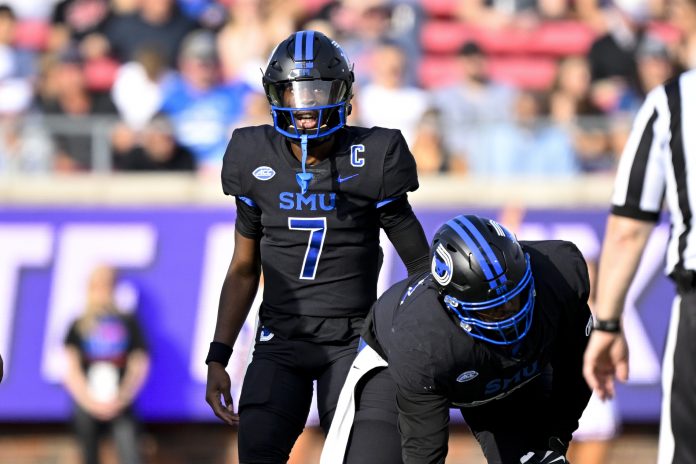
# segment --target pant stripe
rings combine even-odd
[[[674,358],[680,315],[681,297],[677,296],[674,300],[672,310],[666,343],[662,369],[662,388],[663,392],[658,449],[658,464],[672,464],[674,457],[675,444],[674,435],[672,430],[671,411],[671,406],[672,386],[674,370]]]

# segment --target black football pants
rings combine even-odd
[[[696,464],[696,294],[696,290],[680,291],[681,296],[677,297],[673,305],[662,368],[662,380],[663,394],[658,454],[658,464]]]
[[[478,441],[489,464],[518,464],[521,456],[532,449],[543,449],[546,445],[546,439],[540,435],[540,431],[545,429],[547,424],[534,422],[541,417],[547,401],[548,389],[546,385],[548,378],[540,376],[508,397],[472,408],[460,408],[462,415]],[[400,440],[397,424],[396,393],[396,386],[386,368],[380,368],[365,376],[357,388],[356,410],[353,428],[347,449],[345,463],[350,464],[402,464]]]
[[[322,430],[327,434],[334,414],[339,395],[348,371],[357,352],[357,333],[354,343],[342,345],[329,345],[293,340],[281,340],[277,336],[265,341],[257,341],[254,349],[253,358],[248,368],[244,379],[239,406],[240,419],[238,441],[239,460],[241,464],[279,464],[286,463],[293,445],[305,426],[313,394],[313,381],[317,381],[317,403]]]

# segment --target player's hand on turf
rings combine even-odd
[[[239,421],[238,415],[234,413],[234,407],[231,395],[231,383],[230,378],[223,365],[216,362],[210,362],[208,365],[208,370],[206,390],[206,401],[210,406],[217,417],[223,421],[230,425],[236,425]],[[224,400],[224,403],[220,400]]]
[[[526,453],[521,457],[519,462],[522,464],[568,464],[569,462],[564,455],[559,452],[551,450],[545,450],[543,451],[530,451]]]
[[[611,333],[594,330],[590,337],[584,356],[583,374],[590,388],[594,390],[602,400],[613,397],[615,393],[614,377],[624,383],[628,377],[628,349],[623,332],[617,333]]]

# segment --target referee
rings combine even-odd
[[[628,375],[628,352],[621,328],[620,319],[626,295],[651,232],[658,220],[662,202],[666,198],[671,220],[671,234],[666,257],[666,272],[675,283],[678,293],[674,301],[663,363],[663,395],[658,455],[658,464],[695,464],[696,460],[696,232],[694,220],[696,205],[696,69],[682,74],[650,92],[639,112],[619,163],[599,268],[595,313],[595,325],[584,358],[584,375],[589,385],[604,399],[614,395],[614,376],[624,382]]]

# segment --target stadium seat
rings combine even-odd
[[[495,56],[488,59],[488,69],[491,77],[498,81],[507,83],[520,88],[532,90],[546,90],[551,87],[557,71],[557,63],[554,58],[542,57]],[[435,56],[431,55],[423,57],[419,70],[419,76],[421,85],[426,88],[432,88],[441,87],[456,82],[458,74],[457,60],[455,56]]]
[[[460,22],[447,20],[429,20],[423,24],[421,31],[421,44],[425,53],[437,53],[450,54],[454,53],[468,40],[474,39],[475,33],[473,28]]]
[[[557,56],[562,56],[570,54],[586,54],[596,34],[589,27],[579,22],[573,21],[544,22],[539,27],[532,29],[525,29],[512,27],[496,30],[477,27],[460,22],[447,20],[431,20],[424,24],[421,34],[421,42],[425,51],[431,53],[456,53],[463,43],[469,40],[474,40],[489,54],[539,54]]]
[[[425,51],[431,53],[454,54],[467,40],[474,40],[488,53],[495,54],[502,53],[511,54],[522,53],[526,51],[529,40],[529,32],[521,29],[509,28],[498,30],[493,30],[469,25],[461,22],[445,20],[432,20],[425,23],[421,32],[421,43]]]
[[[47,48],[50,32],[50,25],[47,21],[35,20],[23,20],[16,23],[14,43],[18,47],[35,51],[43,51]]]
[[[655,35],[663,41],[668,44],[674,44],[678,41],[681,36],[680,32],[675,26],[665,22],[653,21],[648,24],[648,32]]]
[[[488,63],[488,69],[492,78],[524,89],[535,90],[547,90],[551,87],[557,71],[557,62],[554,58],[542,57],[490,57]]]
[[[458,68],[455,56],[440,56],[426,55],[421,60],[418,70],[420,84],[425,88],[432,88],[441,87],[456,82],[458,75]]]
[[[533,31],[531,39],[527,45],[529,51],[533,53],[557,56],[576,55],[582,55],[586,54],[595,38],[596,34],[588,25],[575,21],[548,21],[541,24],[537,29]]]
[[[456,16],[458,5],[458,0],[421,0],[421,6],[426,14],[431,17],[437,17],[448,18]]]

